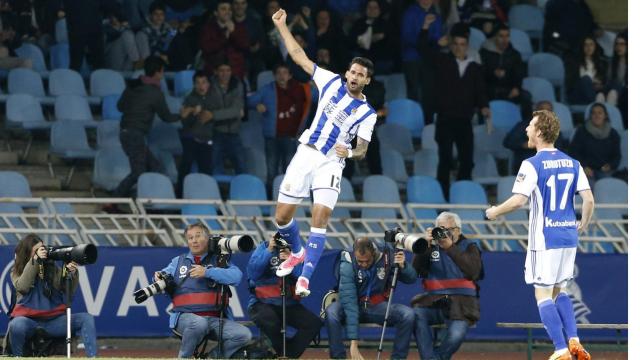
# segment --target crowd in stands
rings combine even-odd
[[[616,175],[621,157],[621,134],[611,126],[606,105],[618,108],[627,127],[627,31],[617,33],[609,59],[597,40],[603,34],[585,0],[548,0],[544,8],[544,27],[533,43],[536,50],[557,55],[565,66],[564,84],[549,99],[539,99],[523,85],[528,75],[526,57],[513,45],[510,9],[524,5],[537,6],[537,1],[517,0],[254,0],[1,0],[0,5],[0,69],[32,68],[32,60],[17,56],[19,48],[26,43],[36,44],[46,55],[56,42],[68,41],[70,68],[86,75],[88,69],[108,68],[125,73],[144,70],[145,60],[152,56],[163,60],[166,71],[196,70],[192,91],[181,103],[183,157],[179,165],[178,194],[182,180],[196,162],[200,171],[223,175],[226,157],[237,175],[248,170],[239,135],[239,126],[255,112],[262,121],[268,180],[283,172],[294,151],[297,136],[309,120],[317,94],[308,75],[290,59],[270,18],[281,7],[288,11],[289,28],[310,58],[322,67],[341,74],[353,56],[363,56],[373,59],[376,76],[404,73],[407,97],[421,105],[424,126],[434,123],[439,160],[437,175],[447,197],[451,169],[455,167],[453,143],[457,148],[457,179],[471,179],[474,162],[474,124],[485,124],[488,135],[494,131],[490,102],[501,99],[518,105],[522,121],[503,133],[505,147],[514,151],[513,169],[528,153],[523,131],[534,107],[552,107],[556,98],[572,105],[592,105],[584,124],[579,120],[573,134],[563,134],[564,142],[556,145],[581,161],[590,179]],[[383,124],[386,114],[385,85],[374,79],[364,91]],[[381,174],[379,146],[375,138],[367,155],[368,174]],[[261,83],[259,75],[273,70],[273,82]],[[474,36],[486,39],[471,47]],[[67,34],[60,34],[60,23],[66,24]],[[206,123],[223,116],[225,122]],[[353,169],[345,169],[345,177],[353,173]]]

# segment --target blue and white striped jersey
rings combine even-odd
[[[321,68],[314,64],[314,70],[313,79],[319,91],[318,107],[310,128],[306,129],[300,137],[299,142],[313,146],[330,158],[335,152],[331,151],[337,143],[349,147],[350,142],[357,136],[370,142],[377,116],[375,110],[367,103],[366,98],[362,100],[351,97],[348,92],[345,84],[341,79],[339,75]]]
[[[512,191],[529,197],[530,208],[528,250],[540,250],[576,247],[578,239],[577,226],[574,205],[574,197],[577,192],[590,189],[587,178],[579,162],[560,151],[556,149],[542,149],[534,156],[522,162]]]

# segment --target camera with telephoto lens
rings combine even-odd
[[[248,235],[237,235],[227,238],[220,235],[210,235],[209,237],[208,252],[217,255],[228,255],[234,252],[249,252],[255,249],[255,245],[253,238]]]
[[[164,292],[171,294],[175,288],[176,284],[174,280],[173,276],[165,272],[160,272],[159,275],[160,280],[153,283],[144,288],[138,290],[134,292],[134,296],[136,303],[140,304],[146,300],[150,297],[158,294]]]
[[[407,250],[413,253],[417,254],[421,254],[426,252],[428,245],[427,240],[420,235],[403,233],[400,228],[386,230],[384,238],[385,242],[394,243],[394,248],[402,250]]]
[[[68,246],[46,247],[47,251],[47,259],[52,260],[64,261],[65,263],[74,262],[80,265],[94,264],[97,259],[97,247],[92,244],[80,244],[82,245]]]
[[[431,231],[431,235],[433,239],[433,245],[437,245],[440,241],[445,239],[446,238],[451,235],[450,231],[445,228],[441,226],[440,226],[433,228]]]

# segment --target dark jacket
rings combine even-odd
[[[117,105],[119,111],[123,113],[122,120],[120,126],[121,130],[136,130],[148,135],[152,126],[154,118],[156,114],[164,121],[169,122],[174,122],[180,120],[179,116],[171,113],[166,102],[164,95],[158,86],[143,83],[139,78],[131,81],[123,93]]]
[[[608,138],[602,139],[597,139],[582,125],[577,128],[574,136],[571,142],[569,150],[570,155],[581,163],[582,167],[588,167],[598,171],[604,164],[609,164],[612,170],[616,170],[619,165],[621,158],[620,137],[616,130],[611,128]]]
[[[490,99],[506,99],[513,88],[518,88],[520,91],[525,72],[525,66],[520,54],[511,44],[502,53],[498,52],[495,42],[491,39],[483,44],[480,54],[482,61],[487,89]],[[505,75],[501,78],[496,77],[495,72],[496,68],[505,70]]]
[[[444,251],[462,271],[467,279],[475,282],[481,278],[482,274],[482,262],[479,248],[474,244],[470,244],[464,252],[455,244],[448,249]],[[449,319],[456,320],[466,320],[472,324],[478,320],[480,315],[479,300],[479,296],[453,295],[447,295],[450,301],[449,308]],[[431,248],[424,254],[420,255],[416,254],[413,259],[413,265],[420,277],[427,278],[429,273],[431,254],[435,248]],[[445,297],[442,295],[428,295],[424,294],[412,300],[412,305],[425,306],[432,306],[436,302]],[[459,241],[466,238],[461,234]]]
[[[210,90],[211,94],[213,113],[213,124],[214,132],[223,133],[238,134],[242,120],[242,112],[244,108],[244,94],[242,86],[236,78],[232,77],[230,82],[226,91],[221,88],[216,78],[211,79],[211,85]]]
[[[566,75],[565,80],[567,91],[570,92],[579,84],[580,76],[581,59],[574,57],[569,57],[565,62]],[[607,60],[601,57],[594,57],[593,61],[596,72],[596,77],[604,87],[607,83],[607,78],[608,64]]]
[[[183,120],[182,135],[185,137],[191,137],[200,142],[206,142],[212,139],[213,133],[213,119],[203,124],[198,120],[197,116],[191,115]],[[195,89],[185,98],[183,105],[186,107],[194,107],[200,105],[203,111],[207,111],[214,112],[214,106],[213,108],[214,101],[212,96],[209,92],[203,96],[198,94]]]

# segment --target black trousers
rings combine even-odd
[[[104,49],[102,28],[99,26],[91,29],[87,29],[82,26],[69,23],[68,28],[70,63],[70,68],[79,72],[82,66],[85,50],[88,50],[87,55],[87,60],[93,70],[104,68]]]
[[[471,179],[471,174],[473,166],[473,154],[474,144],[473,129],[471,123],[471,118],[461,118],[442,116],[439,115],[436,122],[435,139],[438,144],[438,150],[439,160],[437,172],[437,176],[443,190],[445,197],[449,198],[450,172],[453,162],[453,145],[455,142],[458,152],[458,157],[459,163],[457,180]]]
[[[299,358],[304,352],[311,341],[317,334],[322,326],[322,321],[320,318],[300,304],[287,306],[286,311],[286,319],[287,325],[297,329],[295,336],[286,340],[286,356],[289,358]],[[249,314],[251,319],[270,340],[278,356],[282,356],[283,347],[281,330],[282,322],[282,306],[273,305],[257,302],[249,308]]]
[[[120,131],[120,139],[123,149],[129,160],[130,167],[131,171],[127,177],[122,180],[116,189],[114,195],[117,197],[129,197],[131,189],[136,182],[141,174],[148,171],[155,172],[162,172],[162,165],[152,154],[146,144],[146,137],[144,133],[140,131],[135,131],[124,129]]]
[[[212,155],[213,142],[205,143],[196,141],[191,137],[181,137],[183,152],[178,172],[177,194],[180,198],[183,191],[183,183],[184,179],[191,171],[192,166],[194,162],[197,164],[199,173],[205,174],[211,176],[213,168]]]

